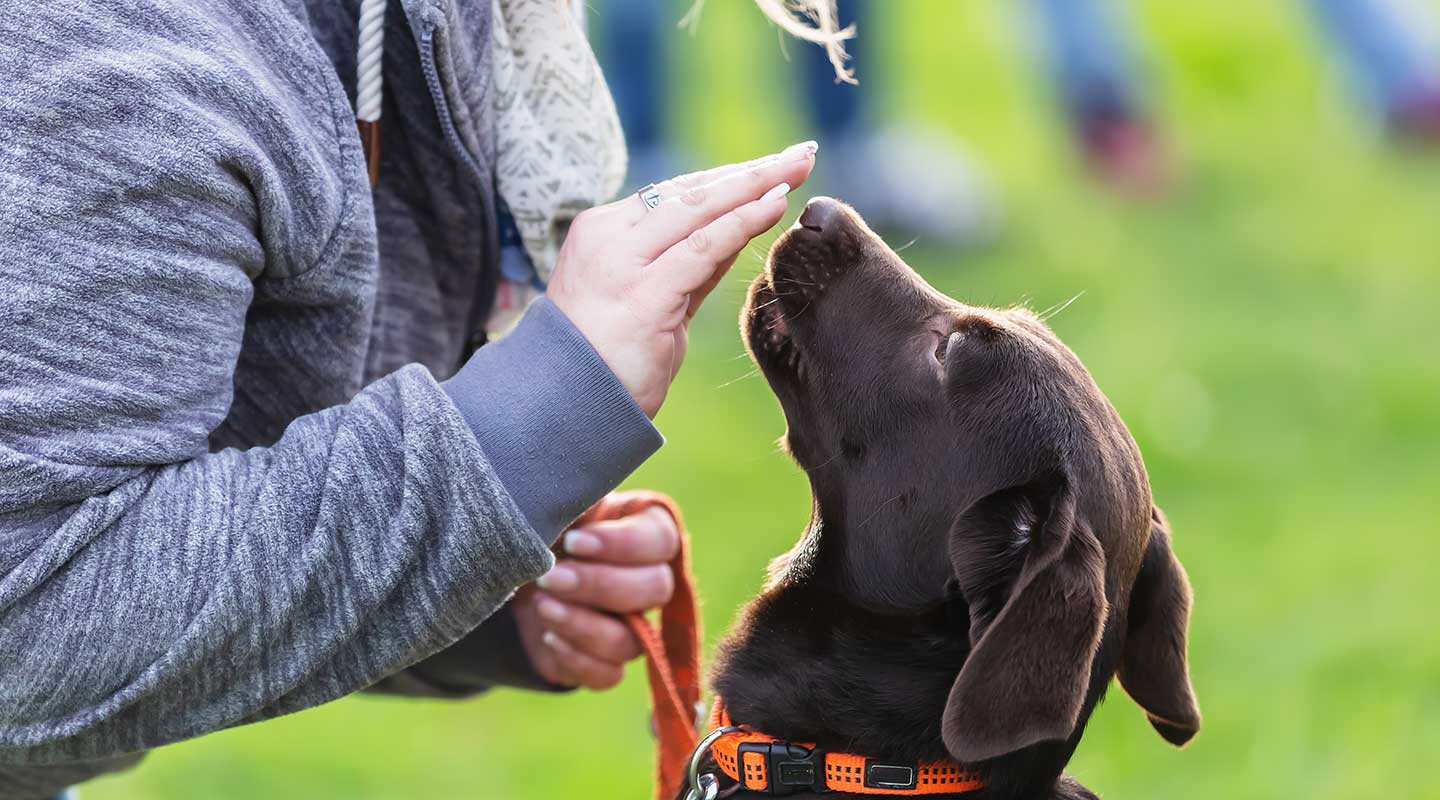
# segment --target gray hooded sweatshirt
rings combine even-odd
[[[497,258],[488,0],[391,0],[387,21],[381,183],[372,194],[352,116],[357,0],[0,0],[0,798],[44,797],[85,778],[134,763],[146,748],[311,707],[376,684],[401,692],[460,695],[506,680],[534,683],[502,607],[513,590],[552,564],[549,546],[565,525],[659,447],[661,438],[593,348],[555,307],[542,299],[508,337],[468,354],[492,298]]]

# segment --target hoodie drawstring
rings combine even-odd
[[[383,64],[384,32],[387,0],[362,0],[360,8],[357,61],[356,118],[371,185],[375,185],[379,176],[380,136],[379,122],[381,115],[383,91]]]

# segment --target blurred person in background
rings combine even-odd
[[[1141,67],[1136,55],[1136,40],[1118,0],[1030,0],[1043,39],[1050,77],[1083,158],[1096,174],[1130,194],[1146,196],[1162,193],[1174,179],[1174,166],[1147,108]],[[1440,142],[1440,55],[1432,14],[1415,0],[1307,0],[1310,10],[1357,88],[1363,102],[1376,112],[1384,127],[1397,138]]]
[[[989,234],[998,217],[992,197],[965,155],[945,136],[922,129],[912,122],[886,127],[877,126],[876,80],[871,61],[864,54],[871,47],[856,40],[847,43],[848,67],[865,78],[859,81],[841,79],[825,53],[809,48],[798,54],[797,102],[805,112],[804,128],[827,152],[814,178],[818,190],[849,201],[873,226],[948,244],[970,243]],[[672,48],[669,35],[686,13],[697,15],[702,7],[691,0],[597,0],[597,49],[614,95],[632,157],[628,182],[637,186],[666,174],[690,159],[671,138],[668,126]],[[873,6],[870,0],[842,0],[838,4],[840,26],[866,26]]]
[[[1362,102],[1375,112],[1384,127],[1399,140],[1440,144],[1440,44],[1433,11],[1414,0],[1310,0],[1314,14],[1328,40],[1334,45]]]
[[[690,317],[751,238],[776,224],[815,163],[814,142],[760,160],[689,175],[607,203],[623,179],[625,152],[612,102],[571,3],[554,0],[436,0],[432,2],[213,0],[69,5],[0,0],[0,72],[8,80],[0,120],[0,642],[0,798],[46,798],[97,775],[128,768],[157,746],[306,709],[369,687],[409,695],[467,697],[501,684],[551,690],[613,687],[640,646],[615,614],[655,608],[671,595],[675,522],[658,510],[567,531],[582,511],[611,491],[663,443],[653,423],[686,352]],[[809,27],[770,3],[776,24],[841,56],[839,31]]]
[[[1047,72],[1079,153],[1092,174],[1124,195],[1140,198],[1164,195],[1174,180],[1174,168],[1168,148],[1152,118],[1145,90],[1136,37],[1118,0],[1029,0],[1032,21],[1037,28]]]
[[[1095,174],[1129,195],[1145,197],[1162,194],[1175,179],[1175,166],[1150,114],[1135,37],[1118,0],[1030,0],[1041,35],[1050,78],[1081,154]],[[1385,127],[1398,137],[1440,142],[1440,61],[1431,14],[1414,0],[1308,0],[1309,6],[1367,104],[1377,112]]]
[[[1173,179],[1173,165],[1149,112],[1134,35],[1118,0],[1030,0],[1043,41],[1050,77],[1081,153],[1095,173],[1130,194],[1147,195],[1162,192]],[[1308,0],[1308,5],[1367,106],[1375,111],[1385,127],[1398,138],[1440,142],[1440,48],[1437,44],[1433,15],[1415,0]]]
[[[873,35],[849,45],[850,64],[862,78],[858,83],[839,80],[825,57],[810,50],[799,54],[797,89],[806,124],[828,152],[815,177],[820,188],[850,201],[872,224],[947,243],[970,241],[985,236],[998,221],[997,207],[980,174],[957,146],[946,137],[909,120],[897,125],[879,125],[884,78],[865,55],[876,42]],[[1108,184],[1126,193],[1147,195],[1163,191],[1170,181],[1169,159],[1150,117],[1140,84],[1134,38],[1114,0],[1030,0],[1029,13],[1037,27],[1048,72],[1086,163]],[[630,182],[638,184],[671,172],[676,162],[685,160],[667,136],[669,30],[685,9],[695,10],[690,0],[600,0],[598,46],[632,151]],[[879,17],[874,0],[839,0],[840,23],[863,29]]]
[[[863,54],[873,46],[874,36],[849,46],[853,66],[865,76],[857,85],[837,79],[829,61],[811,50],[800,54],[798,89],[806,123],[829,153],[816,176],[820,188],[849,200],[873,224],[952,244],[982,237],[997,220],[995,204],[981,177],[956,145],[915,125],[877,126],[877,75]],[[1079,155],[1093,176],[1124,195],[1139,198],[1162,197],[1175,181],[1177,165],[1151,107],[1136,33],[1120,0],[1027,0],[1027,16],[1037,34],[1042,62]],[[1415,0],[1306,0],[1366,103],[1377,111],[1387,129],[1400,138],[1440,142],[1440,59],[1431,15]],[[695,11],[693,0],[599,0],[599,44],[632,152],[630,183],[638,184],[672,172],[686,158],[666,135],[671,28],[686,10]],[[864,29],[876,17],[874,0],[839,0],[840,22]]]

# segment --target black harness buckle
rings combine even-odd
[[[775,796],[789,795],[801,790],[820,792],[828,791],[825,778],[825,752],[819,748],[805,748],[798,745],[778,742],[746,742],[739,745],[737,755],[739,774],[745,778],[745,753],[758,753],[763,757],[766,768],[767,787],[763,790],[756,790],[747,786],[750,791],[762,791]]]

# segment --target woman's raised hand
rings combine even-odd
[[[803,183],[813,168],[817,145],[807,141],[770,156],[675,178],[655,186],[661,202],[652,210],[635,194],[579,214],[569,229],[547,292],[551,300],[585,336],[648,416],[655,417],[686,353],[689,320],[750,240],[774,226],[785,213],[787,192]]]

